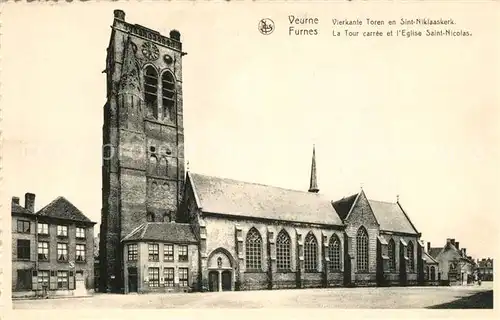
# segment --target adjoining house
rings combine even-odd
[[[475,270],[475,263],[470,256],[467,256],[465,248],[460,249],[460,243],[449,237],[444,247],[431,247],[429,242],[428,246],[429,255],[439,263],[439,275],[441,283],[447,285],[466,285],[473,282]]]
[[[95,222],[90,221],[80,210],[63,197],[59,197],[38,211],[35,211],[35,194],[25,193],[25,207],[20,205],[18,197],[13,197],[11,210],[12,224],[12,297],[67,295],[84,295],[93,291],[94,285],[93,229]]]
[[[479,278],[484,281],[493,281],[493,273],[494,275],[493,268],[493,259],[488,257],[488,258],[477,259],[476,268]]]
[[[146,222],[138,227],[125,237],[122,241],[124,247],[123,256],[125,267],[124,271],[125,283],[125,293],[136,292],[142,293],[151,292],[190,292],[193,288],[197,288],[199,267],[198,242],[189,224],[173,223],[162,223]]]

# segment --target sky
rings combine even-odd
[[[484,244],[498,239],[499,150],[498,41],[498,12],[470,3],[459,5],[393,5],[388,7],[339,3],[306,6],[302,4],[259,5],[191,3],[92,2],[84,4],[36,5],[6,5],[2,11],[1,83],[3,146],[3,188],[7,197],[19,196],[23,204],[26,191],[36,193],[36,209],[40,209],[58,196],[65,196],[93,221],[100,222],[103,106],[105,102],[105,61],[114,9],[124,9],[128,22],[141,24],[167,35],[172,28],[179,30],[187,56],[183,57],[183,76],[185,151],[189,171],[307,191],[309,186],[312,146],[316,146],[319,191],[334,200],[359,192],[361,186],[370,199],[396,201],[396,195],[424,240],[435,246],[443,246],[448,238],[455,238],[474,258],[493,257],[495,248]],[[362,38],[332,37],[331,19],[357,18],[394,19],[422,16],[454,18],[458,28],[471,30],[474,36],[465,38]],[[318,17],[320,35],[307,37],[288,35],[288,15]],[[258,20],[271,17],[277,27],[273,34],[264,37],[257,31]]]

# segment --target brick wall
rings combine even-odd
[[[314,234],[318,245],[317,256],[317,273],[307,273],[300,269],[301,276],[303,285],[309,287],[323,287],[324,260],[322,256],[322,236],[326,237],[327,242],[335,232],[341,242],[341,248],[343,248],[343,240],[342,231],[337,230],[333,227],[322,227],[305,224],[297,225],[279,224],[236,217],[231,218],[210,216],[203,219],[206,225],[206,253],[207,259],[213,251],[219,248],[225,248],[238,265],[238,273],[235,279],[239,279],[243,290],[268,288],[270,286],[274,288],[296,287],[299,268],[298,261],[302,261],[304,255],[298,256],[297,237],[300,233],[303,242],[310,231]],[[246,245],[245,241],[250,228],[254,228],[259,232],[262,239],[262,263],[260,271],[252,270],[247,273],[245,259]],[[287,273],[278,272],[276,268],[276,248],[275,244],[276,238],[281,230],[285,230],[289,235],[291,242],[291,270]],[[237,228],[241,229],[241,248],[237,248]],[[342,282],[342,277],[332,276],[331,283]],[[274,239],[268,249],[268,242],[270,236]],[[242,259],[238,258],[238,250],[242,251]],[[269,249],[271,256],[267,255]],[[271,268],[271,274],[268,273]]]
[[[351,278],[360,285],[364,283],[374,284],[376,280],[377,252],[377,237],[379,233],[379,226],[369,204],[364,192],[361,192],[355,205],[345,222],[347,225],[345,231],[351,242],[351,252],[348,252],[352,258],[352,271]],[[356,255],[356,236],[360,227],[364,227],[368,234],[369,240],[368,265],[368,273],[358,273]]]
[[[165,292],[194,291],[199,290],[198,284],[199,284],[199,260],[198,246],[195,244],[188,244],[188,261],[178,261],[179,248],[179,244],[173,244],[174,252],[174,261],[164,261],[164,247],[167,243],[150,241],[148,242],[138,242],[138,261],[128,261],[128,245],[137,242],[127,242],[124,246],[123,254],[124,264],[125,293],[129,292],[130,288],[128,281],[128,267],[136,267],[138,272],[138,292],[142,293],[153,292]],[[148,270],[150,267],[159,268],[159,287],[150,287],[148,279]],[[155,243],[159,245],[159,261],[149,261],[148,256],[148,244]],[[174,268],[174,287],[165,287],[164,268]],[[179,287],[179,268],[188,268],[188,287]]]
[[[396,234],[392,232],[380,231],[381,236],[383,236],[389,245],[391,238],[394,242],[395,246],[395,269],[391,270],[384,274],[385,279],[389,282],[390,285],[400,285],[400,269],[401,263],[400,246],[402,246],[401,239],[407,244],[413,243],[413,254],[414,268],[413,272],[408,272],[407,279],[409,285],[415,285],[417,280],[417,261],[418,255],[417,253],[419,244],[417,235],[413,236],[409,235]]]
[[[159,58],[152,63],[143,57],[141,46],[148,40],[132,35],[132,41],[137,49],[136,54],[141,62],[139,73],[142,85],[145,65],[152,65],[158,73],[158,78],[168,70],[174,75],[176,86],[176,114],[173,119],[144,119],[147,110],[141,99],[136,99],[137,92],[119,91],[126,42],[129,34],[126,30],[129,26],[123,21],[115,19],[107,59],[107,85],[108,99],[105,105],[103,133],[103,144],[111,144],[114,154],[112,158],[103,162],[103,200],[101,240],[101,248],[100,253],[104,262],[101,268],[102,289],[118,291],[123,289],[121,270],[121,257],[120,240],[141,223],[146,222],[148,212],[153,214],[155,221],[176,220],[176,213],[182,194],[184,179],[184,145],[182,91],[182,53],[157,43],[155,44],[159,50]],[[158,169],[152,168],[149,159],[153,154],[158,160]],[[162,112],[161,97],[158,98],[158,115]],[[164,58],[168,53],[172,58],[172,63],[168,64]],[[118,279],[113,284],[110,276],[114,276]],[[161,80],[157,91],[161,94]],[[143,95],[141,86],[139,94]]]
[[[13,216],[12,219],[12,291],[18,291],[17,284],[17,270],[22,270],[35,269],[49,271],[63,271],[82,272],[85,282],[85,286],[87,290],[94,290],[94,257],[93,253],[94,243],[94,237],[93,226],[89,226],[85,224],[81,224],[70,221],[58,221],[46,218],[38,220],[41,223],[46,223],[50,226],[48,235],[38,234],[38,242],[48,242],[49,253],[48,260],[36,262],[38,257],[37,242],[35,238],[36,223],[33,217],[27,218],[23,217]],[[30,260],[19,260],[17,257],[17,239],[30,240]],[[68,251],[67,261],[58,261],[57,252],[57,243],[66,243]],[[30,221],[30,234],[17,233],[17,220]],[[81,262],[76,262],[76,244],[85,245],[85,261]],[[68,237],[57,237],[57,225],[64,225],[68,227]],[[85,228],[85,239],[76,239],[76,226]]]

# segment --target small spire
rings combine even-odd
[[[188,159],[186,167],[186,171],[189,171],[189,163],[190,165],[189,161]]]
[[[313,145],[313,151],[311,168],[310,185],[310,187],[308,191],[314,193],[318,193],[319,191],[317,183],[317,173],[316,169],[315,150],[315,145]]]
[[[399,203],[399,194],[397,194],[396,197],[397,199],[397,203]]]

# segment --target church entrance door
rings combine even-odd
[[[209,291],[214,292],[220,291],[219,290],[219,272],[217,271],[213,271],[209,272]]]
[[[232,275],[230,271],[227,270],[222,272],[222,291],[231,291],[232,277]]]

